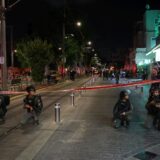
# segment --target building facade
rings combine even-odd
[[[159,72],[160,52],[160,10],[147,10],[145,14],[145,18],[146,34],[146,55],[145,57],[150,60],[150,63],[148,65],[150,69],[149,71],[150,79],[152,76],[152,70],[155,69]]]
[[[135,45],[135,55],[136,53],[135,59],[137,67],[142,68],[147,70],[150,79],[152,73],[151,73],[153,66],[157,59],[158,58],[157,53],[156,53],[159,48],[160,36],[160,10],[151,10],[148,4],[146,7],[146,10],[143,17],[143,25],[142,34],[141,40],[143,45],[140,48],[139,46],[141,45]]]

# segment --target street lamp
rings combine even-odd
[[[78,21],[77,20],[76,25],[78,28],[81,28],[82,26],[82,22]],[[85,38],[81,30],[82,29],[79,29],[80,34],[82,38],[83,41]]]
[[[14,51],[14,53],[17,53],[18,52],[15,48]]]
[[[62,55],[62,67],[61,65],[62,69],[61,74],[62,74],[62,78],[64,78],[65,75],[64,74],[65,60],[65,45],[66,31],[66,23],[65,25],[66,19],[66,0],[64,0],[63,16],[62,33],[62,49],[61,47]]]
[[[76,22],[77,27],[81,27],[82,25],[83,24],[79,21]]]
[[[57,49],[60,51],[63,49],[60,47]]]
[[[89,46],[93,44],[91,43],[93,42],[89,41],[87,43]]]

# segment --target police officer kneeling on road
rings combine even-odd
[[[38,126],[39,122],[39,116],[42,111],[43,105],[42,100],[40,95],[36,95],[35,91],[36,93],[35,87],[31,85],[32,86],[28,86],[26,89],[27,93],[28,93],[24,100],[24,108],[26,111],[24,115],[23,120],[21,122],[22,125],[26,124],[28,121],[32,119],[35,125],[36,123]]]
[[[121,126],[125,126],[127,129],[129,126],[130,119],[129,116],[131,113],[133,109],[133,108],[130,102],[129,97],[129,93],[126,91],[122,91],[121,90],[119,99],[118,101],[114,107],[113,112],[113,118],[114,126],[115,128],[119,128]]]

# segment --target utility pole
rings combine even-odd
[[[64,0],[64,5],[63,18],[63,22],[62,26],[63,24],[62,29],[62,78],[64,78],[64,74],[65,62],[66,61],[65,56],[65,27],[66,13],[66,7],[65,9],[66,5],[66,0]]]
[[[5,5],[5,0],[1,0],[1,7],[0,14],[1,18],[0,16],[1,20],[1,51],[0,49],[1,53],[0,61],[1,67],[1,73],[2,85],[2,89],[5,90],[7,89],[7,67],[6,52],[6,27],[5,14],[6,10]]]
[[[10,30],[10,47],[11,51],[10,49],[11,55],[11,66],[14,67],[14,55],[13,42],[13,26],[9,26]]]
[[[12,4],[8,6],[8,8],[5,7],[5,0],[0,0],[0,60],[1,72],[2,88],[3,90],[7,90],[7,81],[8,83],[7,74],[7,63],[6,48],[6,14],[5,16],[7,9],[10,9],[20,2],[22,0],[18,0]]]

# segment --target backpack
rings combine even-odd
[[[43,108],[43,104],[42,99],[40,95],[36,95],[34,99],[34,104],[33,109],[34,107],[35,112],[40,113],[42,112]]]
[[[7,111],[6,104],[5,103],[5,99],[3,95],[0,95],[0,118],[4,117]]]
[[[10,96],[6,95],[4,95],[4,98],[6,106],[10,105]]]

